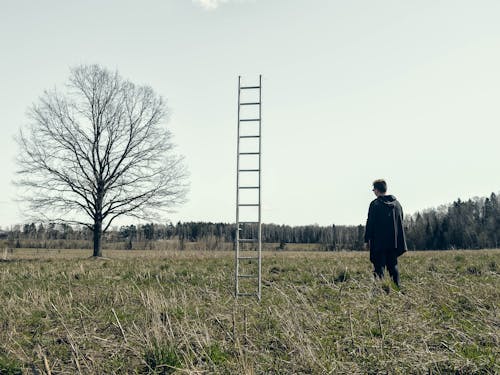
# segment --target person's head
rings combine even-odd
[[[385,180],[381,179],[378,179],[373,182],[373,191],[374,193],[377,197],[385,195],[387,191],[387,184]]]

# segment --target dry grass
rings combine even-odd
[[[17,250],[0,263],[0,374],[14,374],[23,372],[42,374],[173,373],[282,374],[295,373],[310,374],[421,373],[444,374],[499,373],[500,320],[498,314],[500,298],[500,251],[422,252],[407,254],[401,258],[402,292],[395,291],[388,280],[374,283],[366,253],[315,253],[307,252],[265,253],[263,266],[264,276],[263,301],[259,304],[250,299],[240,299],[236,304],[233,296],[233,256],[227,252],[108,251],[109,260],[90,260],[88,251],[57,251]]]

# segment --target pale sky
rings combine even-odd
[[[387,178],[390,192],[397,196],[408,213],[464,198],[487,195],[500,190],[500,21],[500,1],[427,0],[412,1],[256,0],[156,0],[136,1],[114,0],[78,0],[14,1],[0,0],[0,73],[1,137],[0,226],[24,222],[13,200],[17,195],[13,184],[17,147],[12,138],[26,120],[26,109],[46,89],[62,86],[68,78],[70,66],[93,62],[118,71],[133,82],[148,84],[167,99],[171,111],[169,123],[180,153],[185,155],[191,175],[190,201],[164,220],[233,222],[235,218],[236,117],[237,76],[242,74],[244,82],[257,83],[259,73],[263,75],[263,222],[285,224],[361,224],[366,220],[367,206],[372,199],[371,182],[377,178]]]

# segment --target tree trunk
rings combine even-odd
[[[102,221],[98,220],[97,219],[94,223],[93,230],[93,256],[96,257],[102,257],[102,247],[101,249],[102,241]]]

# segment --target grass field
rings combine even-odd
[[[38,374],[181,373],[251,374],[371,374],[380,373],[403,374],[441,374],[500,373],[500,250],[480,251],[412,252],[400,258],[402,292],[395,291],[388,280],[374,282],[366,253],[274,252],[265,253],[263,265],[263,299],[260,304],[251,299],[240,299],[236,304],[233,296],[233,255],[228,252],[194,252],[106,251],[107,260],[89,259],[90,251],[39,251],[18,249],[0,263],[0,374],[34,373]]]

